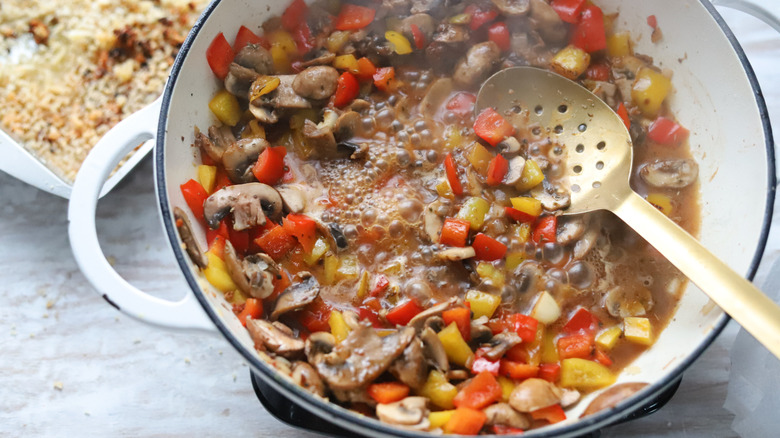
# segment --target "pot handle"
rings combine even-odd
[[[108,303],[130,316],[145,323],[166,328],[215,331],[215,327],[192,294],[188,293],[183,299],[174,302],[152,296],[134,287],[121,277],[108,262],[100,247],[95,222],[97,202],[106,180],[119,161],[141,143],[156,137],[162,98],[158,98],[155,102],[125,119],[103,136],[84,161],[73,185],[68,210],[68,232],[73,254],[80,269],[89,281]]]
[[[767,9],[757,4],[750,0],[711,0],[713,5],[726,7],[746,13],[762,21],[780,33],[780,19]]]

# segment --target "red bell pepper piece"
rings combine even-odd
[[[221,31],[214,39],[206,50],[207,61],[212,71],[220,80],[224,80],[228,73],[230,65],[234,59],[235,53]]]
[[[382,91],[386,91],[390,90],[392,83],[395,78],[395,71],[393,67],[383,67],[377,69],[373,76],[374,84],[376,88]]]
[[[537,377],[539,370],[539,366],[511,361],[506,359],[500,359],[500,368],[499,372],[500,374],[516,380],[522,380],[530,378]]]
[[[584,333],[570,335],[561,337],[557,340],[557,347],[560,359],[575,358],[590,359],[594,350],[594,339],[592,335]]]
[[[366,57],[363,57],[359,59],[358,58],[357,62],[359,73],[356,74],[357,78],[361,80],[373,80],[373,76],[375,75],[377,70],[374,64]]]
[[[404,398],[410,393],[410,387],[400,382],[384,382],[382,383],[375,383],[368,386],[367,391],[368,395],[378,403],[383,404],[391,403],[402,400]]]
[[[557,382],[560,376],[560,365],[556,363],[547,363],[539,365],[539,370],[538,377],[553,383]]]
[[[338,30],[355,30],[363,28],[369,25],[373,20],[375,16],[375,9],[346,3],[342,7],[335,21],[335,28]]]
[[[225,220],[220,222],[220,223],[217,229],[213,230],[209,228],[206,229],[206,235],[207,247],[210,249],[213,243],[218,237],[222,237],[224,242],[229,236],[229,230]]]
[[[258,44],[263,45],[264,39],[260,37],[246,27],[242,25],[239,29],[236,36],[233,47],[234,53],[238,53],[242,49],[248,44]],[[265,44],[268,44],[266,40]]]
[[[445,170],[448,181],[453,193],[456,195],[463,195],[463,190],[452,154],[448,153],[445,158],[444,165],[445,163]]]
[[[631,125],[631,123],[628,112],[623,102],[620,102],[617,108],[617,113],[623,122],[626,127],[626,129],[630,129]]]
[[[592,5],[586,5],[583,9],[579,23],[576,24],[572,32],[571,43],[589,53],[604,49],[606,48],[606,36],[603,12],[598,6]]]
[[[486,181],[488,185],[492,186],[496,186],[502,183],[503,179],[507,172],[509,167],[509,163],[500,153],[490,160],[487,173],[487,177]]]
[[[499,114],[492,108],[486,108],[478,116],[474,124],[474,130],[477,135],[492,146],[495,146],[507,137],[515,133],[515,127]]]
[[[312,251],[317,240],[316,223],[314,220],[307,216],[302,214],[294,214],[290,213],[283,220],[283,228],[289,235],[294,236],[303,247],[304,252],[309,253]]]
[[[297,49],[300,54],[305,54],[312,50],[315,45],[314,40],[312,37],[310,28],[305,21],[300,23],[300,24],[292,33],[293,38],[296,43]]]
[[[596,349],[594,354],[594,358],[593,360],[607,367],[611,366],[613,363],[612,359],[605,353],[599,349]]]
[[[442,313],[442,318],[444,321],[445,326],[449,326],[451,323],[455,322],[464,340],[467,342],[471,340],[471,312],[469,308],[463,307],[456,308],[447,310]]]
[[[559,404],[556,404],[551,406],[543,408],[530,412],[531,417],[535,420],[544,420],[551,424],[557,423],[566,419],[565,412]]]
[[[492,425],[489,430],[495,435],[512,435],[521,434],[525,431],[523,429],[502,425]]]
[[[514,220],[518,222],[525,223],[531,223],[536,220],[537,216],[533,216],[525,212],[516,209],[512,207],[505,207],[505,211],[507,215]]]
[[[275,185],[281,180],[285,172],[284,158],[286,154],[286,149],[282,146],[270,147],[263,150],[252,169],[254,175],[259,182],[270,185]]]
[[[458,408],[463,407],[474,409],[482,409],[501,399],[502,395],[501,387],[494,376],[488,372],[484,371],[476,375],[466,386],[459,391],[453,400],[453,404]]]
[[[517,334],[523,341],[525,343],[531,342],[535,340],[538,326],[538,320],[530,316],[518,313],[509,316],[510,325],[510,329],[517,333]]]
[[[608,81],[610,76],[610,69],[608,65],[604,63],[595,63],[590,65],[589,65],[585,73],[586,78],[591,80],[598,81]]]
[[[353,74],[345,71],[340,76],[337,83],[337,88],[334,97],[333,104],[337,107],[342,107],[352,102],[357,96],[359,92],[359,83]]]
[[[360,320],[366,320],[370,322],[374,328],[380,328],[385,326],[382,322],[379,313],[382,309],[382,307],[378,300],[374,298],[372,298],[364,301],[358,309],[358,313]]]
[[[231,186],[233,184],[229,177],[221,166],[216,169],[217,170],[214,188],[212,193],[213,193],[225,187]]]
[[[204,220],[204,211],[203,204],[209,195],[200,183],[191,178],[190,180],[181,185],[180,188],[185,201],[195,217],[199,220]]]
[[[444,426],[444,432],[448,434],[471,435],[478,435],[487,420],[486,414],[480,410],[463,407],[458,407]]]
[[[425,48],[425,36],[416,24],[412,24],[410,26],[415,46],[419,50]]]
[[[647,23],[651,28],[655,30],[656,29],[658,25],[657,21],[657,17],[655,15],[651,15],[647,17]]]
[[[471,366],[471,372],[474,374],[478,374],[482,372],[487,372],[495,376],[499,376],[500,362],[498,361],[492,361],[480,355],[480,352],[484,350],[483,348],[478,349],[474,360]]]
[[[286,8],[281,17],[281,21],[282,27],[291,32],[298,28],[299,24],[305,22],[308,12],[308,7],[304,1],[305,0],[295,0]]]
[[[242,311],[237,315],[239,319],[243,326],[246,326],[246,321],[247,317],[251,317],[253,319],[258,319],[262,316],[263,310],[263,304],[261,300],[253,298],[247,298]]]
[[[510,35],[509,31],[505,22],[496,22],[491,25],[488,29],[488,39],[493,42],[498,46],[501,51],[506,51],[510,50],[511,46]]]
[[[656,119],[650,126],[648,130],[648,138],[657,143],[668,146],[678,146],[688,138],[689,134],[688,130],[672,120],[661,116]]]
[[[479,6],[475,4],[471,4],[464,9],[464,13],[471,15],[469,26],[472,31],[476,30],[483,26],[483,25],[492,21],[498,16],[498,11],[491,6]]]
[[[563,21],[574,24],[578,22],[586,0],[553,0],[550,4],[552,7]]]
[[[545,216],[537,222],[532,234],[532,239],[536,244],[544,241],[555,242],[557,241],[557,216]]]
[[[562,328],[562,332],[566,334],[585,333],[593,335],[599,329],[599,319],[584,307],[579,307]]]
[[[411,299],[406,302],[391,309],[386,316],[387,321],[394,325],[404,326],[416,315],[424,310],[414,299]]]
[[[446,104],[446,109],[455,114],[459,118],[464,118],[474,113],[474,106],[476,101],[476,97],[474,94],[466,92],[459,92],[452,97]]]
[[[506,245],[482,233],[478,233],[475,237],[472,245],[476,253],[475,260],[490,261],[498,260],[503,258],[507,251]]]
[[[288,272],[284,268],[280,268],[281,274],[279,278],[274,281],[274,288],[272,293],[269,297],[269,299],[275,299],[283,292],[292,284]]]
[[[320,331],[330,331],[330,327],[328,323],[332,309],[329,305],[325,303],[322,299],[318,297],[300,312],[299,320],[301,323],[311,334]]]
[[[390,284],[389,280],[384,274],[378,275],[374,286],[368,295],[372,297],[377,297],[386,291]]]
[[[439,242],[444,245],[459,247],[465,247],[470,227],[470,223],[464,220],[451,218],[449,218],[444,221]]]
[[[231,226],[227,227],[228,233],[228,238],[235,250],[239,254],[246,254],[249,248],[249,244],[250,238],[248,230],[236,230]]]
[[[278,261],[290,252],[295,246],[297,242],[295,238],[285,231],[283,227],[275,224],[271,229],[255,240],[255,243],[267,254],[275,260]]]

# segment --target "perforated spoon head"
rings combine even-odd
[[[608,105],[588,90],[578,84],[555,73],[531,67],[512,67],[496,73],[485,82],[479,91],[475,109],[477,114],[490,106],[516,127],[527,126],[534,136],[540,139],[546,137],[563,148],[565,170],[561,179],[571,195],[571,205],[563,214],[574,214],[603,209],[613,210],[630,191],[629,180],[632,164],[632,152],[631,137],[622,120]]]

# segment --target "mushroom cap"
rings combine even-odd
[[[536,378],[530,378],[525,380],[515,387],[510,396],[509,403],[511,407],[520,412],[529,412],[540,409],[559,403],[563,394],[563,390],[552,383],[542,379]]]
[[[520,429],[527,429],[532,423],[526,414],[523,414],[515,410],[507,403],[497,403],[487,407],[482,411],[486,414],[487,418],[486,424],[491,425],[501,425],[508,426]]]
[[[390,424],[409,426],[420,424],[425,420],[428,412],[427,405],[427,397],[414,396],[407,397],[397,402],[385,404],[378,404],[376,408],[376,414],[380,421]]]
[[[278,192],[272,186],[255,182],[224,187],[208,197],[204,203],[204,217],[208,226],[212,229],[217,229],[221,220],[229,213],[233,212],[235,230],[241,230],[258,225],[264,225],[266,221],[266,216],[275,219],[279,218],[282,210],[282,201]]]
[[[178,207],[174,207],[174,217],[176,221],[178,231],[181,239],[185,246],[185,249],[193,263],[202,268],[205,268],[208,264],[208,259],[202,251],[193,235],[190,221],[184,211]]]
[[[229,274],[241,291],[253,297],[263,299],[271,295],[274,289],[273,280],[279,274],[279,270],[276,264],[270,257],[265,254],[250,255],[241,260],[229,239],[225,244],[224,255],[224,259],[227,270]]]
[[[248,317],[246,321],[246,326],[250,336],[256,344],[263,345],[269,350],[281,356],[293,359],[299,357],[304,351],[305,345],[304,341],[279,328],[279,327],[265,320],[256,320]]]
[[[683,188],[693,183],[698,177],[698,164],[692,159],[687,158],[683,159],[675,159],[658,161],[646,165],[641,168],[639,174],[645,182],[653,186],[661,188]]]
[[[279,297],[270,316],[270,320],[275,320],[281,315],[290,311],[296,310],[309,304],[315,300],[319,294],[320,290],[320,286],[316,278],[307,272],[297,274],[301,281],[287,288]]]
[[[256,180],[251,171],[252,164],[256,162],[259,156],[270,145],[264,138],[245,138],[237,141],[230,145],[223,153],[222,160],[225,170],[232,182],[239,184],[251,182]]]

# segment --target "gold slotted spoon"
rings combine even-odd
[[[578,214],[598,210],[608,210],[613,212],[638,233],[772,353],[780,359],[780,307],[749,282],[712,254],[689,234],[631,189],[629,182],[631,171],[633,150],[629,133],[619,116],[603,101],[586,89],[574,82],[548,71],[530,67],[514,67],[500,71],[488,79],[480,89],[475,109],[478,115],[486,107],[492,107],[514,124],[527,123],[555,135],[556,140],[564,146],[568,152],[565,174],[571,193],[571,205],[563,214]]]

